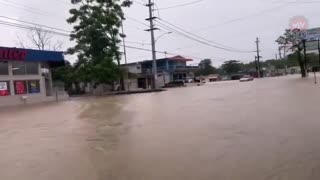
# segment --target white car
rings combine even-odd
[[[240,79],[240,83],[241,82],[253,81],[254,79],[252,76],[246,75],[244,76]]]

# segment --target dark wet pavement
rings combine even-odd
[[[312,85],[312,79],[302,80],[296,76],[264,79],[246,83],[228,82],[209,84],[199,87],[180,88],[158,93],[75,100],[63,103],[1,110],[0,127],[0,180],[6,180],[89,180],[199,180],[299,180],[303,179],[316,180],[320,179],[320,110],[320,85]]]

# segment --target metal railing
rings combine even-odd
[[[194,69],[199,69],[199,67],[197,66],[169,66],[169,69],[168,70],[176,70],[191,69],[189,70]],[[152,68],[145,68],[147,69],[142,69],[142,72],[145,73],[152,73]],[[167,68],[166,66],[160,66],[162,67],[157,67],[158,72],[159,71],[163,71],[168,69]]]

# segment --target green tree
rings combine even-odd
[[[111,84],[118,79],[122,80],[122,89],[123,87],[123,78],[121,78],[120,63],[120,55],[119,46],[120,40],[119,35],[119,31],[121,24],[124,19],[124,14],[122,10],[123,7],[129,7],[133,3],[129,0],[87,0],[77,9],[71,9],[70,11],[71,17],[66,21],[69,23],[74,25],[73,30],[70,36],[71,40],[76,42],[75,46],[68,49],[68,54],[77,54],[78,60],[75,64],[75,71],[82,80],[87,82],[90,81],[94,81],[98,83],[107,83]]]
[[[199,64],[199,69],[196,73],[197,76],[202,76],[200,75],[206,76],[212,74],[217,74],[218,72],[216,68],[212,66],[212,62],[211,59],[206,59],[202,60]]]
[[[69,61],[65,61],[65,66],[54,68],[52,70],[52,79],[55,81],[60,81],[64,83],[65,85],[66,90],[70,90],[72,86],[72,83],[76,82],[77,80],[73,67]]]
[[[286,30],[284,34],[277,39],[276,42],[281,46],[285,46],[283,47],[289,46],[289,50],[290,50],[296,54],[299,65],[301,69],[301,73],[302,77],[306,77],[306,71],[307,71],[304,63],[303,62],[301,53],[302,49],[301,44],[300,31],[299,29],[296,29],[292,30]]]
[[[224,63],[221,67],[224,72],[228,74],[240,73],[238,72],[242,71],[243,67],[243,66],[239,61],[235,60],[231,60],[229,61],[224,62]]]

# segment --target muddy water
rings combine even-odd
[[[38,180],[42,179],[85,180],[89,179],[96,180],[205,180],[217,179],[222,180],[299,180],[303,179],[316,180],[320,179],[320,120],[319,115],[320,87],[312,84],[312,80],[301,80],[295,77],[267,79],[246,83],[233,82],[210,84],[200,87],[179,88],[160,93],[77,100],[58,104],[17,109],[2,110],[0,122],[0,180]]]

